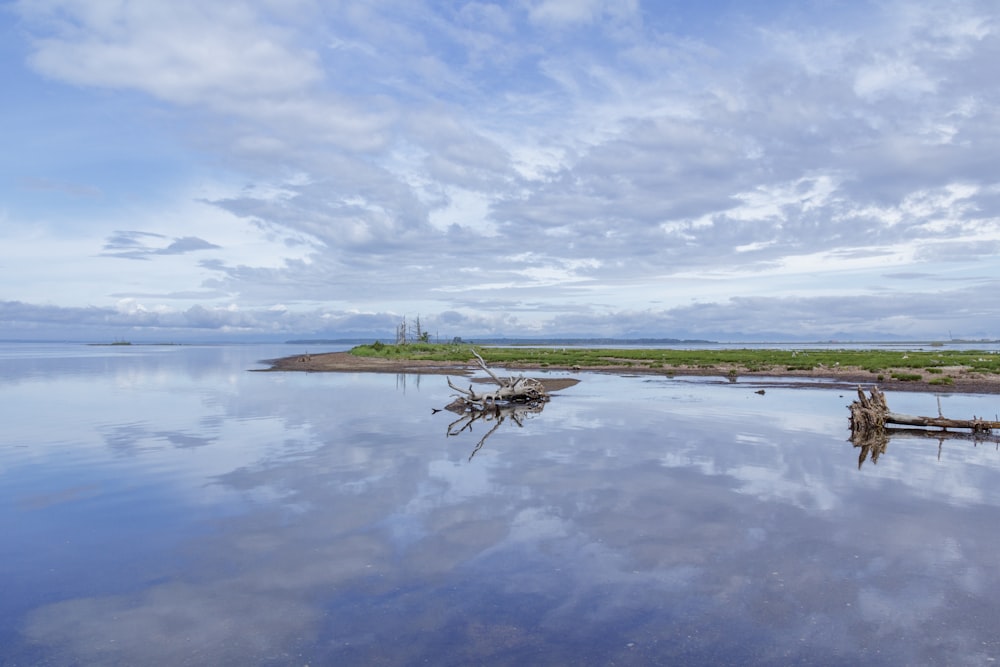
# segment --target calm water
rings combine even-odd
[[[994,443],[895,438],[873,466],[846,440],[849,393],[834,387],[805,389],[691,378],[621,377],[587,374],[538,413],[482,424],[448,437],[451,412],[431,413],[451,400],[444,378],[369,374],[284,374],[247,372],[261,359],[297,353],[291,346],[115,347],[4,345],[0,355],[0,665],[645,664],[981,665],[1000,660],[1000,453]],[[1000,397],[941,395],[943,414],[960,418],[1000,413]],[[901,413],[937,414],[936,395],[888,392],[890,406]]]

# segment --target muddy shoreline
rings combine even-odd
[[[494,365],[497,369],[526,374],[532,371],[594,372],[628,375],[691,376],[715,377],[725,381],[732,381],[730,371],[736,370],[736,382],[768,378],[787,380],[782,386],[820,386],[832,388],[849,388],[877,386],[884,391],[914,391],[918,392],[1000,394],[1000,376],[970,372],[966,369],[954,369],[948,375],[952,380],[952,384],[931,384],[929,379],[910,381],[890,379],[893,372],[913,372],[909,369],[885,369],[881,373],[885,379],[879,381],[876,374],[859,368],[824,368],[805,371],[752,371],[721,365],[712,368],[690,367],[650,368],[639,365],[628,367],[618,365],[596,366],[568,366],[550,365],[543,368],[536,365],[512,363]],[[367,372],[454,375],[472,375],[475,369],[473,364],[462,362],[387,359],[355,356],[346,351],[316,354],[298,355],[264,361],[271,366],[260,372]]]

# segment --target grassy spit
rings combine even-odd
[[[460,344],[411,343],[403,345],[376,344],[355,346],[350,352],[356,356],[393,359],[444,361],[468,361],[472,359],[471,349],[475,349],[489,364],[540,367],[557,367],[574,368],[613,367],[660,370],[666,373],[695,368],[732,374],[743,372],[779,374],[783,372],[857,369],[875,374],[886,374],[898,380],[921,380],[928,374],[928,381],[938,384],[951,384],[950,373],[969,372],[1000,375],[1000,355],[989,351],[951,350],[906,351],[835,349],[713,349],[685,350],[663,349],[611,349],[563,347],[546,348],[524,347],[483,347]]]

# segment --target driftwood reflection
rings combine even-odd
[[[976,445],[981,442],[996,442],[1000,451],[1000,437],[993,435],[993,429],[1000,429],[1000,421],[991,421],[976,417],[969,419],[945,418],[941,411],[940,398],[938,398],[938,417],[906,415],[892,412],[888,407],[885,395],[876,387],[872,387],[868,396],[859,385],[857,389],[858,399],[850,405],[851,443],[860,450],[858,464],[859,470],[867,459],[876,464],[880,456],[884,454],[892,437],[912,437],[938,439],[938,459],[940,459],[944,441],[950,439],[971,441]],[[900,426],[921,427],[926,428],[900,428]],[[957,431],[948,429],[969,429]]]
[[[457,436],[468,430],[471,434],[475,422],[482,422],[484,427],[488,424],[488,429],[475,446],[469,456],[469,462],[490,438],[508,419],[519,427],[523,427],[526,420],[540,414],[550,399],[550,391],[569,388],[579,381],[571,378],[554,378],[540,379],[517,376],[502,377],[489,367],[481,355],[473,349],[472,353],[479,369],[489,376],[478,381],[495,384],[493,391],[479,392],[470,384],[468,389],[459,388],[448,378],[447,385],[456,392],[453,396],[454,400],[445,409],[461,416],[448,426],[447,436]]]
[[[862,432],[855,431],[850,439],[855,448],[859,448],[858,467],[859,470],[867,459],[873,464],[877,464],[879,457],[886,452],[890,440],[894,438],[916,438],[938,440],[938,461],[941,457],[945,440],[960,440],[973,443],[973,447],[983,443],[992,443],[1000,452],[1000,436],[989,434],[934,430],[927,430],[919,428],[897,428],[887,427],[882,429]]]
[[[526,420],[534,417],[541,413],[545,405],[545,401],[536,403],[522,404],[491,405],[483,409],[475,408],[468,409],[454,405],[447,407],[452,411],[462,416],[449,424],[447,430],[447,436],[458,436],[467,430],[471,435],[475,422],[481,422],[484,429],[489,424],[488,429],[475,445],[468,458],[469,462],[483,446],[488,438],[494,434],[508,419],[519,427],[523,427]]]

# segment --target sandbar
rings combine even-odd
[[[951,384],[931,383],[937,375],[919,380],[898,380],[890,378],[893,372],[912,373],[912,369],[884,369],[876,373],[854,367],[825,367],[808,370],[752,371],[721,363],[711,368],[677,366],[666,368],[651,368],[638,364],[628,367],[620,365],[580,366],[562,366],[551,364],[543,368],[536,365],[516,363],[490,365],[496,370],[526,374],[533,372],[593,372],[623,375],[696,376],[715,377],[728,382],[742,382],[766,378],[780,380],[782,385],[796,387],[817,386],[847,388],[878,386],[884,391],[909,391],[943,393],[973,393],[1000,394],[1000,375],[981,373],[958,367],[946,369]],[[440,361],[363,357],[344,351],[338,352],[298,355],[265,361],[271,366],[263,371],[330,372],[370,372],[408,374],[474,375],[478,370],[474,363],[455,361]],[[560,383],[550,384],[556,377],[546,380],[546,387],[553,391]]]

